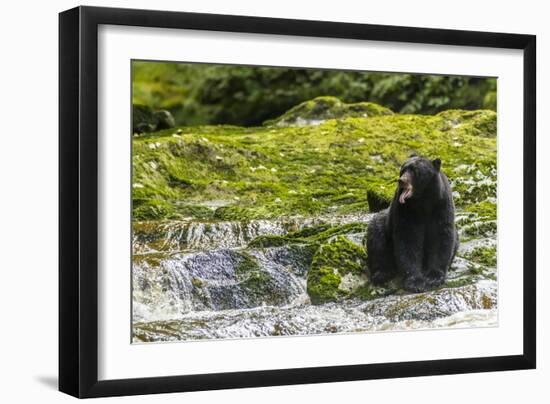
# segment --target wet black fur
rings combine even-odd
[[[451,188],[447,176],[440,171],[441,160],[437,159],[433,161],[414,156],[405,162],[401,168],[400,177],[407,169],[412,174],[413,196],[403,204],[399,203],[399,187],[397,188],[390,207],[377,213],[369,223],[367,234],[368,266],[373,284],[382,284],[398,275],[402,276],[404,289],[413,292],[421,292],[433,287],[437,287],[444,283],[458,246],[458,236],[455,225],[455,211]]]

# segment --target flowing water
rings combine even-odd
[[[340,302],[312,305],[306,291],[307,271],[314,251],[311,245],[296,243],[264,248],[249,248],[250,241],[259,236],[280,235],[310,227],[326,224],[333,226],[351,223],[367,223],[371,216],[367,214],[332,217],[298,218],[209,223],[181,222],[143,223],[134,227],[133,290],[133,342],[173,341],[195,339],[255,337],[285,335],[306,335],[342,332],[355,332],[454,327],[493,326],[497,321],[497,293],[496,268],[481,268],[459,256],[455,258],[448,280],[449,287],[420,294],[391,294],[367,301],[350,299]],[[494,236],[464,242],[459,249],[463,256],[478,246],[496,246]],[[355,232],[344,235],[353,242],[361,245],[364,234]]]

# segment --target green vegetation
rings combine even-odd
[[[135,220],[163,219],[230,220],[245,220],[257,218],[277,218],[281,216],[360,213],[378,210],[390,201],[400,165],[412,153],[443,159],[442,169],[452,181],[457,207],[470,213],[472,219],[482,214],[487,227],[494,223],[496,186],[496,115],[489,111],[452,111],[432,116],[400,114],[332,119],[315,126],[261,127],[213,126],[184,127],[160,131],[135,137],[133,141],[133,214]]]
[[[353,223],[349,224],[336,226],[324,225],[309,227],[297,232],[291,232],[283,236],[271,235],[261,236],[256,238],[249,243],[249,247],[258,247],[262,248],[273,247],[290,244],[321,244],[336,236],[340,235],[356,233],[361,233],[366,231],[366,225],[361,223]]]
[[[271,279],[268,274],[262,271],[257,260],[253,257],[245,253],[240,253],[240,259],[235,269],[236,274],[239,281],[239,287],[247,291],[247,295],[252,299],[252,306],[261,305],[265,299],[277,300],[276,292],[271,284]]]
[[[351,296],[357,289],[365,284],[367,280],[365,270],[367,257],[365,251],[360,247],[353,243],[343,236],[337,236],[337,237],[321,245],[315,254],[307,274],[307,291],[311,299],[312,303],[317,304],[341,299],[347,296]]]
[[[255,226],[251,220],[322,216],[330,217],[348,215],[360,217],[387,207],[393,196],[400,166],[412,153],[442,160],[442,169],[450,179],[457,208],[457,223],[461,240],[495,237],[496,229],[496,79],[301,69],[144,62],[133,62],[133,156],[132,199],[134,239],[148,252],[133,259],[156,265],[166,251],[188,248],[184,225],[192,221],[207,222],[202,228],[206,236],[221,225],[227,228],[235,221]],[[294,231],[297,227],[289,226],[290,232],[280,235],[246,236],[247,247],[238,251],[235,265],[236,287],[245,292],[251,308],[269,302],[276,305],[288,303],[284,292],[250,250],[289,245],[304,274],[307,267],[307,291],[313,304],[318,304],[347,298],[370,299],[392,293],[402,294],[397,279],[378,289],[369,283],[365,249],[355,243],[367,227],[358,220],[344,225],[319,224]],[[494,275],[490,270],[496,266],[496,248],[483,246],[473,249],[463,257],[469,262],[460,274],[449,279],[443,287],[460,287]],[[199,292],[208,287],[206,281],[194,277],[191,283]],[[167,243],[174,231],[180,235]]]
[[[392,115],[392,111],[377,104],[366,102],[347,104],[335,97],[324,96],[309,100],[304,102],[292,108],[276,119],[266,121],[263,125],[274,126],[288,126],[306,124],[310,121],[316,123],[325,120],[346,117],[366,117],[386,115]]]
[[[487,267],[496,267],[497,262],[496,251],[496,247],[492,246],[493,247],[478,247],[472,250],[470,253],[466,255],[466,258],[473,262],[474,262]]]
[[[356,103],[366,101],[376,103],[399,113],[414,113],[431,114],[450,109],[496,109],[496,80],[492,79],[446,76],[323,70],[315,69],[234,66],[175,63],[143,62],[135,61],[132,66],[133,76],[133,103],[171,111],[178,125],[219,124],[230,124],[246,126],[259,125],[266,120],[275,118],[296,105],[319,96],[335,96],[347,103]]]

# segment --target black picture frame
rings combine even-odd
[[[403,27],[317,21],[110,8],[78,7],[59,14],[59,284],[59,390],[79,398],[205,390],[313,383],[526,369],[534,369],[536,365],[536,144],[536,36],[528,35]],[[523,51],[524,68],[523,111],[524,178],[523,199],[523,351],[521,355],[356,365],[175,376],[98,381],[98,221],[98,28],[99,24],[301,36],[447,45],[518,49]]]

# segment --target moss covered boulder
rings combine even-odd
[[[171,113],[166,110],[158,110],[156,111],[146,105],[134,104],[132,110],[132,124],[134,133],[141,133],[154,132],[158,130],[173,128],[175,125],[175,121]]]
[[[337,225],[331,225],[326,223],[315,226],[307,227],[298,231],[290,232],[284,235],[265,235],[254,238],[249,244],[249,247],[261,248],[276,247],[291,244],[310,244],[318,246],[337,236],[344,235],[348,235],[366,232],[366,223],[352,223]]]
[[[453,110],[431,116],[402,114],[358,116],[347,116],[326,120],[318,125],[242,127],[224,125],[187,127],[157,131],[133,138],[133,217],[138,220],[163,219],[211,221],[236,221],[256,219],[273,219],[291,216],[316,217],[320,215],[361,215],[382,209],[388,205],[393,195],[400,166],[412,153],[442,160],[442,169],[451,180],[457,210],[471,212],[469,219],[477,221],[476,215],[485,217],[488,227],[495,223],[486,212],[496,212],[496,114],[491,111],[461,111]]]
[[[346,117],[360,117],[364,118],[372,116],[392,115],[392,111],[375,103],[363,102],[347,104],[335,97],[327,96],[321,96],[297,105],[279,117],[265,122],[265,125],[272,126],[301,126],[318,124],[325,120]]]
[[[475,136],[490,137],[496,137],[497,131],[497,115],[495,111],[491,110],[477,110],[473,111],[459,110],[447,110],[436,115],[444,119],[445,119],[456,134],[466,134]]]
[[[379,187],[373,187],[367,190],[367,199],[370,212],[377,212],[389,207],[393,197],[394,190],[388,186],[383,188]]]
[[[366,273],[366,260],[367,256],[365,250],[343,236],[339,236],[321,245],[314,256],[307,275],[307,292],[313,304],[319,304],[331,301],[337,301],[343,298],[353,296],[355,292],[364,287],[368,280]]]

